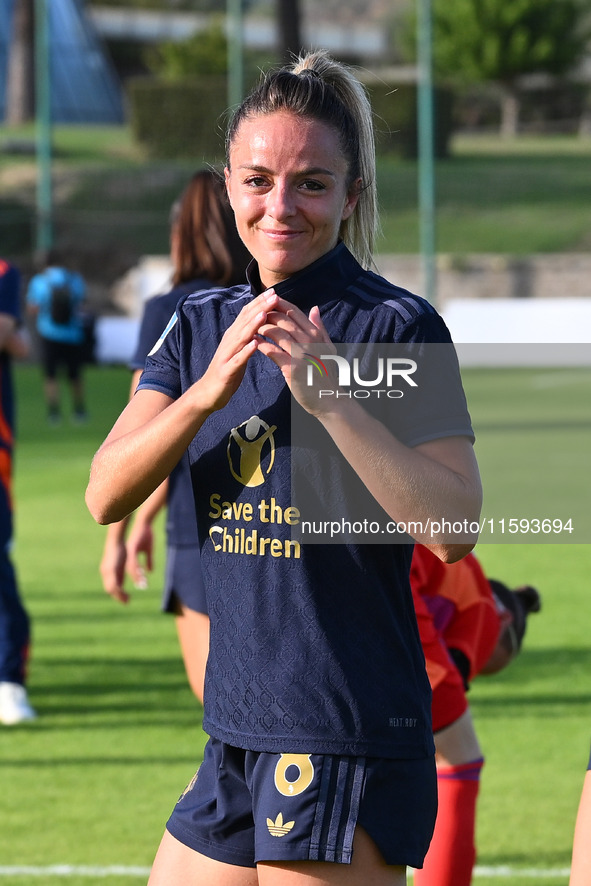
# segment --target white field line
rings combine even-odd
[[[537,879],[555,877],[570,877],[570,867],[560,868],[519,868],[502,865],[500,866],[477,866],[474,869],[473,873],[475,877],[503,878],[519,877]]]
[[[105,878],[113,876],[126,877],[148,877],[151,869],[146,867],[117,865],[107,866],[81,866],[65,865],[39,866],[22,865],[18,866],[0,866],[0,877],[9,876],[49,877],[53,876],[68,877],[86,877]],[[555,877],[568,877],[570,873],[570,868],[518,868],[502,865],[500,866],[476,866],[474,870],[474,877],[503,878],[509,878],[518,877],[536,879]]]

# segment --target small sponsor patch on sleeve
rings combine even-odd
[[[178,316],[175,312],[171,317],[168,323],[157,342],[155,344],[150,352],[149,351],[148,357],[152,356],[159,350],[170,331],[174,328],[178,320]]]

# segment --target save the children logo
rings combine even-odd
[[[299,524],[300,516],[298,508],[283,501],[282,490],[271,486],[269,493],[265,494],[264,485],[274,466],[276,457],[275,425],[270,425],[258,415],[254,415],[229,431],[226,446],[228,464],[231,475],[242,487],[251,488],[263,487],[261,496],[257,498],[257,493],[249,494],[240,489],[235,498],[230,498],[218,491],[210,491],[208,517],[213,521],[209,527],[208,534],[214,551],[221,554],[300,558],[300,543],[289,537],[289,527]]]
[[[372,396],[382,396],[394,399],[403,398],[404,392],[393,385],[404,382],[411,387],[417,387],[417,382],[411,377],[417,370],[417,361],[404,357],[378,357],[371,369],[366,366],[362,371],[360,358],[356,357],[351,360],[339,354],[321,354],[317,356],[306,352],[303,356],[308,364],[306,371],[306,383],[309,387],[324,383],[326,387],[317,389],[319,398],[335,396],[362,399],[366,399]]]
[[[275,442],[274,433],[277,429],[276,425],[271,426],[258,416],[254,415],[230,431],[227,446],[227,455],[231,474],[238,482],[247,487],[254,487],[262,485],[265,481],[266,476],[272,469],[275,458]]]

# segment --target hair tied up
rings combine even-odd
[[[300,76],[308,76],[317,80],[323,80],[322,76],[320,72],[312,68],[305,68],[301,70],[295,75]]]

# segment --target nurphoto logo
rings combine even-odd
[[[318,382],[317,373],[323,381],[332,382],[333,386],[319,389],[318,394],[320,398],[332,396],[365,399],[374,396],[398,399],[404,396],[404,391],[395,386],[404,382],[411,387],[417,387],[417,382],[411,377],[417,370],[417,362],[409,358],[395,357],[377,357],[372,367],[361,367],[359,357],[355,357],[351,360],[341,355],[333,354],[322,354],[316,356],[306,352],[304,355],[308,364],[306,382],[309,387],[313,386]],[[329,360],[332,375],[327,365]]]

